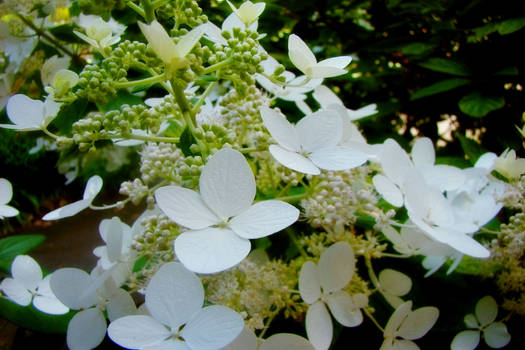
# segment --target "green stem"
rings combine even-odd
[[[95,210],[105,210],[110,209],[121,206],[125,205],[128,201],[129,203],[130,198],[129,198],[122,201],[119,201],[113,204],[109,205],[96,206],[91,204],[89,207],[90,209]]]
[[[171,0],[156,0],[151,3],[151,6],[155,9],[156,9],[167,4],[171,2]]]
[[[154,11],[155,10],[150,0],[140,0],[141,5],[144,12],[144,19],[146,20],[147,24],[149,24],[154,20],[156,19]]]
[[[205,98],[209,95],[216,83],[216,81],[215,81],[208,85],[208,86],[202,95],[197,103],[193,106],[192,110],[192,114],[195,115],[197,114],[200,108],[200,107],[204,102]]]
[[[301,194],[287,196],[279,197],[274,198],[274,200],[279,200],[287,202],[293,202],[304,198],[308,196],[308,193],[305,193]]]
[[[225,59],[225,60],[212,65],[204,69],[203,74],[204,75],[205,75],[218,70],[230,63],[233,60],[230,58]]]
[[[256,147],[252,147],[248,148],[245,148],[239,149],[239,152],[244,153],[242,154],[254,152],[260,150]]]
[[[146,15],[143,9],[131,1],[127,1],[126,4],[129,7],[136,12],[142,17],[145,19],[146,17]]]
[[[376,326],[379,329],[384,333],[384,331],[383,327],[381,327],[377,321],[369,311],[365,308],[363,310],[364,312]]]
[[[42,127],[42,129],[41,130],[47,135],[55,139],[56,139],[60,138],[56,135],[50,132],[47,128],[48,127]]]
[[[275,312],[270,316],[269,316],[265,325],[263,329],[257,338],[262,339],[269,327],[271,323],[275,317],[275,316],[279,313]]]
[[[295,245],[300,253],[303,257],[308,259],[309,257],[307,253],[304,249],[299,243],[297,238],[294,232],[289,228],[288,227],[285,231],[294,245]]]
[[[123,89],[137,86],[153,84],[158,83],[165,81],[166,77],[165,74],[159,74],[161,75],[154,76],[147,78],[139,80],[130,81],[122,82],[114,82],[114,86],[118,89]]]
[[[151,136],[142,135],[130,134],[124,134],[119,137],[130,139],[155,142],[172,143],[177,143],[180,141],[179,138],[173,137]]]

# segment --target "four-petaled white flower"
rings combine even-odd
[[[480,341],[481,332],[486,343],[489,347],[497,349],[504,347],[510,342],[511,337],[507,330],[506,325],[501,322],[494,322],[497,316],[498,310],[497,304],[492,296],[488,295],[478,301],[475,308],[475,314],[469,314],[465,316],[464,322],[468,327],[477,330],[466,330],[459,333],[455,336],[451,344],[451,350],[472,350],[476,348]]]
[[[294,223],[299,215],[299,210],[290,204],[276,200],[266,200],[252,205],[256,190],[255,178],[249,165],[241,153],[226,147],[214,154],[203,167],[199,182],[200,193],[178,186],[168,186],[157,189],[155,195],[158,206],[171,220],[190,229],[177,237],[175,241],[175,252],[177,257],[189,270],[199,273],[214,273],[233,267],[247,256],[251,247],[249,239],[257,239],[279,231]]]
[[[334,111],[320,111],[304,117],[294,126],[280,113],[267,107],[260,107],[260,113],[265,126],[278,145],[270,145],[269,151],[278,162],[291,169],[308,174],[316,175],[320,173],[320,169],[329,170],[344,170],[356,167],[366,162],[368,157],[365,153],[347,147],[338,145],[343,135],[343,123],[340,115]]]
[[[50,275],[43,278],[42,270],[37,262],[29,256],[25,255],[18,255],[13,261],[11,267],[11,274],[12,278],[5,278],[0,284],[0,290],[12,301],[20,305],[25,306],[29,305],[32,301],[34,307],[45,313],[52,314],[64,314],[69,311],[68,307],[61,303],[53,293],[50,287]]]
[[[306,339],[297,335],[288,333],[282,333],[274,334],[266,339],[263,340],[256,337],[253,331],[246,327],[243,330],[235,340],[226,347],[220,350],[315,350],[311,343]]]
[[[171,262],[162,266],[150,280],[145,293],[145,305],[151,316],[139,315],[128,316],[112,321],[108,328],[108,335],[116,343],[128,349],[168,349],[191,350],[206,350],[219,349],[231,343],[242,331],[244,324],[241,316],[227,307],[215,305],[203,307],[204,297],[204,290],[198,277],[179,263]]]
[[[351,62],[352,58],[351,56],[340,56],[326,59],[318,62],[313,53],[302,39],[294,34],[290,34],[288,43],[289,57],[296,68],[297,68],[309,78],[328,78],[346,74],[347,72],[344,68]]]
[[[412,305],[412,301],[407,301],[398,307],[391,316],[384,330],[384,340],[380,350],[419,350],[419,348],[412,340],[418,339],[424,336],[434,325],[439,315],[439,310],[435,307],[424,307],[411,311]]]
[[[13,124],[0,124],[0,127],[5,128],[26,131],[39,130],[47,127],[51,121],[55,118],[60,108],[61,104],[48,97],[44,102],[38,100],[34,100],[22,94],[17,94],[10,97],[7,102],[6,111],[9,118]]]
[[[0,219],[4,219],[4,217],[11,217],[16,216],[20,213],[17,209],[7,205],[12,198],[13,193],[11,184],[8,180],[4,178],[0,178]]]
[[[102,50],[106,47],[110,46],[120,41],[120,36],[124,31],[126,27],[118,23],[111,18],[109,22],[104,21],[101,17],[93,15],[85,15],[81,14],[78,19],[79,26],[83,27],[86,33],[86,34],[77,31],[73,31],[76,35],[98,50]]]
[[[54,210],[46,214],[42,219],[45,220],[56,220],[72,216],[89,207],[96,196],[100,191],[102,187],[103,181],[98,175],[90,177],[86,184],[86,187],[83,195],[83,199],[66,205],[63,207]]]
[[[306,316],[306,331],[309,339],[316,350],[327,350],[331,344],[333,333],[333,325],[326,306],[327,305],[335,319],[345,327],[355,327],[362,323],[363,318],[360,308],[369,303],[365,295],[353,296],[342,290],[351,280],[355,270],[355,259],[353,250],[347,242],[339,242],[332,245],[321,254],[318,264],[308,261],[302,265],[299,277],[299,289],[301,297],[309,306]]]

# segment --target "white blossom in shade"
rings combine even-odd
[[[42,271],[38,263],[32,257],[25,255],[18,255],[13,261],[11,267],[11,274],[12,278],[5,278],[0,284],[0,290],[6,295],[8,299],[22,306],[27,306],[32,302],[34,307],[45,313],[52,314],[64,314],[69,311],[68,307],[61,303],[53,293],[50,288],[49,282],[51,275],[43,277]]]
[[[316,87],[314,91],[313,96],[323,109],[329,109],[333,106],[340,106],[344,107],[343,103],[335,93],[330,89],[324,85],[321,85]],[[352,110],[345,107],[345,113],[349,120],[353,121],[369,116],[373,115],[377,113],[377,104],[371,104],[361,108],[357,110]]]
[[[420,348],[412,341],[422,337],[433,327],[439,315],[439,310],[435,307],[424,307],[411,311],[412,305],[412,301],[407,301],[398,307],[391,316],[384,330],[384,340],[379,350],[417,350]]]
[[[343,135],[342,120],[339,114],[333,111],[320,111],[302,118],[295,126],[288,122],[285,116],[278,112],[267,107],[260,107],[260,113],[264,124],[278,145],[270,145],[269,150],[273,157],[281,164],[291,169],[308,174],[316,175],[320,173],[320,169],[329,170],[344,170],[356,167],[366,162],[367,155],[354,149],[338,145]]]
[[[72,59],[68,56],[61,57],[54,55],[46,60],[42,66],[40,73],[41,80],[43,85],[46,86],[53,84],[53,79],[56,73],[61,70],[66,70],[69,66]]]
[[[306,330],[309,340],[316,350],[327,350],[331,344],[333,333],[333,327],[327,306],[335,319],[342,325],[346,327],[354,327],[360,325],[363,319],[360,307],[364,307],[349,294],[342,290],[351,280],[355,270],[355,260],[354,253],[350,245],[345,242],[338,242],[326,249],[321,255],[317,265],[311,261],[304,263],[301,269],[299,277],[299,291],[302,298],[309,305],[306,317]]]
[[[485,341],[489,347],[497,349],[502,348],[510,342],[511,338],[504,323],[500,322],[495,322],[498,311],[498,307],[496,302],[492,296],[488,295],[479,300],[476,305],[474,314],[469,314],[465,316],[464,321],[467,327],[476,330],[466,330],[459,333],[455,336],[451,344],[451,350],[474,350],[479,344],[480,338],[482,333]]]
[[[246,327],[244,327],[242,331],[236,339],[227,346],[220,350],[301,350],[315,350],[311,343],[306,339],[297,335],[288,333],[281,333],[275,334],[263,340],[256,337],[253,331]]]
[[[147,287],[145,294],[145,304],[151,316],[139,315],[127,316],[111,322],[108,328],[108,335],[116,343],[128,349],[169,349],[192,350],[208,350],[219,349],[231,343],[242,331],[244,324],[241,316],[227,307],[215,305],[203,307],[204,299],[204,290],[198,277],[179,263],[173,262],[162,266],[152,278]]]
[[[0,178],[0,219],[4,219],[6,217],[11,217],[16,216],[20,213],[17,209],[7,205],[11,200],[13,195],[12,186],[8,180],[4,178]]]
[[[96,196],[100,191],[102,189],[103,181],[101,177],[97,175],[90,177],[86,184],[86,187],[83,195],[83,199],[66,205],[63,207],[54,210],[46,214],[42,219],[45,220],[56,220],[72,216],[89,207]]]
[[[102,50],[106,47],[108,47],[120,41],[120,35],[123,34],[126,27],[120,24],[111,18],[108,22],[104,21],[101,17],[93,15],[87,15],[81,14],[78,18],[78,25],[84,29],[86,34],[77,31],[73,31],[76,35],[98,50]]]
[[[518,179],[525,171],[525,159],[521,158],[516,158],[516,153],[513,149],[508,149],[503,152],[501,156],[494,160],[494,169],[508,179]]]
[[[111,276],[111,270],[105,271],[96,268],[89,274],[82,270],[75,268],[62,268],[52,273],[50,284],[52,290],[60,301],[73,310],[81,310],[69,321],[66,338],[69,349],[74,350],[92,349],[98,346],[104,339],[107,326],[106,319],[103,312],[107,310],[107,315],[110,321],[138,312],[132,297],[124,290],[117,287]]]
[[[347,72],[344,68],[351,62],[352,58],[351,56],[340,56],[327,59],[318,62],[315,56],[303,40],[295,34],[289,35],[288,48],[289,57],[294,66],[311,79],[318,78],[328,78],[346,74]]]
[[[199,182],[200,193],[179,186],[166,186],[155,190],[155,198],[160,209],[173,221],[190,229],[178,236],[175,241],[175,252],[177,257],[189,270],[199,273],[214,273],[233,267],[247,256],[251,246],[249,240],[264,237],[279,231],[294,223],[299,215],[299,210],[290,204],[276,200],[262,201],[252,205],[256,190],[254,175],[249,165],[241,153],[225,147],[210,157],[202,170]]]
[[[264,2],[253,3],[249,0],[244,2],[239,8],[236,8],[231,2],[227,0],[227,1],[231,8],[233,12],[245,25],[247,28],[251,24],[257,21],[260,16],[264,10],[265,6]]]
[[[412,286],[412,280],[406,275],[398,271],[391,269],[384,269],[379,273],[378,278],[379,286],[379,290],[383,296],[392,307],[396,308],[405,302],[399,297],[406,295],[410,290]]]
[[[13,124],[0,124],[0,127],[5,128],[24,131],[40,130],[46,127],[56,116],[60,108],[61,104],[48,97],[44,102],[39,100],[34,100],[22,94],[17,94],[10,97],[7,102],[6,110],[8,117]]]

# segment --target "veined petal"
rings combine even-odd
[[[34,100],[22,94],[17,94],[10,97],[6,106],[6,111],[9,119],[16,125],[27,129],[28,128],[40,129],[41,126],[44,119],[44,103],[39,100]]]
[[[112,322],[108,327],[107,332],[112,341],[128,349],[140,349],[153,346],[162,343],[162,341],[170,336],[169,330],[162,324],[150,316],[138,315],[133,315],[120,318]]]
[[[47,221],[52,220],[56,220],[76,215],[76,214],[90,206],[91,202],[92,201],[85,199],[68,204],[63,207],[54,210],[46,214],[42,219]]]
[[[204,308],[196,313],[192,318],[185,326],[181,333],[187,344],[193,350],[213,350],[222,348],[230,343],[240,334],[244,327],[244,322],[241,316],[236,312],[226,307],[217,305],[213,305]]]
[[[19,305],[23,306],[27,306],[31,303],[32,295],[21,283],[14,279],[10,278],[4,278],[0,283],[0,290],[6,295],[8,299]]]
[[[451,346],[451,350],[473,350],[479,345],[480,337],[480,332],[476,330],[477,331],[471,330],[466,330],[457,334],[453,339]]]
[[[334,171],[351,169],[363,164],[368,160],[368,156],[364,153],[352,149],[347,147],[339,146],[332,147],[326,147],[316,150],[310,154],[309,159],[318,167],[325,170]]]
[[[380,147],[380,152],[379,157],[385,176],[389,178],[391,181],[400,186],[404,183],[407,171],[414,167],[406,151],[393,139],[387,139]]]
[[[197,192],[178,186],[165,186],[155,190],[155,197],[157,204],[162,211],[167,215],[169,219],[180,225],[193,229],[202,229],[217,224],[221,220],[208,207]]]
[[[229,229],[212,228],[202,230],[185,232],[178,236],[175,241],[175,252],[178,258],[189,270],[203,274],[220,272],[236,265],[244,259],[249,253],[251,246],[250,241],[239,236]]]
[[[107,302],[106,307],[108,318],[111,322],[120,318],[131,315],[136,314],[137,310],[136,304],[130,294],[126,291],[120,288],[118,288],[111,296]]]
[[[268,130],[273,139],[282,147],[290,151],[299,152],[301,145],[295,127],[288,121],[284,115],[274,110],[267,107],[260,107],[259,110],[264,125]]]
[[[325,250],[321,255],[318,263],[320,283],[324,293],[334,292],[341,290],[344,286],[350,282],[355,270],[355,260],[354,253],[350,245],[345,242],[337,242]]]
[[[302,266],[300,271],[298,285],[300,294],[302,299],[308,304],[312,304],[321,298],[321,285],[319,279],[319,272],[318,267],[315,263],[311,261],[306,261]]]
[[[266,339],[260,347],[259,350],[275,350],[279,349],[294,350],[316,350],[313,346],[308,340],[304,338],[294,334],[284,333],[278,333],[280,334],[275,334]],[[248,350],[247,348],[242,350]]]
[[[289,37],[288,44],[289,56],[292,63],[301,71],[306,74],[306,70],[310,67],[316,65],[317,61],[313,53],[302,39],[295,34],[291,34]]]
[[[66,338],[69,349],[73,350],[94,349],[102,342],[105,336],[107,326],[106,321],[101,311],[96,308],[91,308],[79,312],[69,321],[67,332],[67,338]]]
[[[325,110],[327,111],[320,111],[302,118],[296,125],[295,129],[297,133],[302,149],[311,152],[315,151],[322,148],[335,146],[340,142],[342,135],[342,120],[340,115],[333,111]]]
[[[315,166],[313,162],[301,155],[293,151],[290,151],[284,148],[277,145],[270,145],[269,150],[272,155],[280,164],[293,170],[308,174],[315,175],[321,174],[319,168]]]
[[[389,179],[381,174],[378,174],[373,177],[373,183],[376,190],[387,202],[397,207],[401,207],[403,204],[403,195],[399,188]]]
[[[242,237],[248,239],[255,239],[267,236],[283,229],[294,223],[299,217],[299,210],[292,205],[282,201],[274,200],[266,200],[268,201],[259,202],[253,205],[243,212],[231,219],[228,226],[237,234]]]
[[[25,255],[18,255],[14,260],[11,266],[11,273],[12,277],[20,283],[27,289],[31,291],[35,291],[38,285],[42,279],[42,272],[40,267],[34,259],[29,256]]]
[[[338,291],[329,295],[326,300],[331,313],[336,320],[342,325],[346,327],[355,327],[361,324],[363,320],[362,312],[354,303],[351,296],[345,291]]]
[[[316,350],[326,350],[329,348],[332,341],[333,333],[333,327],[331,319],[325,304],[321,301],[319,301],[309,306],[306,316],[305,325],[308,338]]]
[[[203,168],[200,177],[199,186],[202,199],[213,212],[223,220],[239,214],[249,208],[255,197],[256,187],[255,178],[249,165],[243,155],[239,152],[230,148],[223,148],[214,154],[207,162]]]
[[[174,330],[189,321],[194,314],[201,309],[204,301],[204,291],[200,279],[179,263],[171,262],[164,265],[156,272],[147,287],[145,300],[146,306],[153,318]]]

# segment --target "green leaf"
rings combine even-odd
[[[402,46],[400,49],[401,52],[406,55],[421,55],[430,51],[435,47],[435,45],[426,43],[422,43],[420,42],[418,43],[413,43],[406,45]]]
[[[478,143],[474,140],[460,134],[456,134],[459,140],[464,153],[472,164],[473,166],[477,160],[482,154],[486,153],[486,149],[485,149]]]
[[[178,146],[186,157],[194,155],[190,148],[195,142],[196,141],[192,134],[191,133],[188,127],[186,127],[180,136],[179,141],[179,143],[177,143],[177,148]]]
[[[452,78],[450,79],[446,79],[421,89],[412,94],[410,100],[416,100],[425,97],[437,94],[454,89],[465,84],[469,83],[469,79],[457,78]]]
[[[521,17],[523,18],[517,18],[505,20],[498,24],[498,33],[502,35],[506,35],[514,32],[519,30],[525,26],[525,17]]]
[[[9,273],[12,260],[18,255],[24,254],[40,245],[45,239],[45,235],[36,234],[34,235],[18,235],[0,239],[0,270]]]
[[[84,99],[79,99],[69,105],[62,107],[56,118],[52,121],[52,125],[57,128],[60,134],[70,134],[72,127],[73,123],[77,121],[83,117],[88,104],[88,100]]]
[[[495,73],[495,75],[502,75],[509,76],[507,75],[515,76],[519,75],[519,71],[517,67],[513,66],[509,66]]]
[[[139,271],[147,264],[148,260],[149,259],[145,256],[142,256],[136,260],[133,267],[133,273],[135,273]]]
[[[53,35],[56,38],[62,41],[64,41],[70,43],[81,43],[85,44],[85,42],[72,32],[74,31],[72,30],[78,30],[78,28],[79,27],[68,24],[65,24],[50,28],[49,30]]]
[[[119,110],[122,105],[126,104],[130,106],[140,104],[144,104],[141,98],[137,96],[133,95],[128,92],[124,90],[120,90],[115,98],[112,99],[107,103],[103,105],[97,104],[98,107],[101,111],[106,112],[113,110]]]
[[[4,298],[0,298],[0,317],[24,328],[46,333],[66,333],[68,324],[69,322],[76,312],[72,311],[63,315],[51,315],[41,312],[33,307],[32,304],[24,307],[10,301]]]
[[[460,110],[464,113],[470,116],[479,118],[485,116],[492,111],[502,108],[505,104],[504,97],[494,97],[482,96],[479,92],[475,92],[470,94],[463,97],[458,103]]]
[[[431,58],[425,62],[421,63],[420,62],[420,66],[435,71],[454,75],[463,76],[470,76],[470,71],[466,65],[461,62],[455,61],[450,59],[438,58]]]

